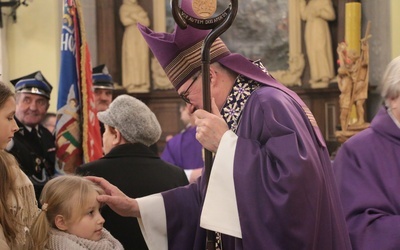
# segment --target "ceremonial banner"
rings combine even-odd
[[[61,39],[61,63],[57,110],[56,139],[56,174],[74,173],[77,166],[83,163],[95,160],[102,156],[100,128],[96,113],[92,88],[92,79],[90,55],[86,40],[80,0],[64,0],[63,13],[63,19]]]

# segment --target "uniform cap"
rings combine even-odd
[[[97,66],[92,69],[92,75],[93,87],[96,89],[109,89],[113,90],[114,88],[114,83],[112,77],[109,73],[107,66],[104,64]]]
[[[29,93],[38,95],[42,95],[48,99],[50,99],[50,95],[52,90],[52,86],[50,84],[45,78],[41,72],[42,71],[37,71],[31,74],[15,79],[9,81],[15,86],[15,92],[18,93]]]

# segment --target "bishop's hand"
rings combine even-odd
[[[229,129],[227,124],[220,114],[214,98],[212,100],[212,114],[204,110],[200,109],[197,110],[193,113],[195,117],[195,125],[197,126],[196,131],[196,139],[201,143],[203,147],[212,152],[216,152],[218,148],[221,139],[224,133]]]

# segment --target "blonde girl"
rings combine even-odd
[[[5,250],[14,249],[12,250],[26,249],[27,243],[27,237],[28,229],[38,211],[33,185],[26,175],[21,171],[15,158],[4,150],[12,138],[18,127],[14,119],[15,109],[15,100],[14,93],[4,83],[0,82],[0,249]]]
[[[106,230],[103,228],[104,220],[100,213],[100,204],[96,199],[99,194],[103,194],[103,190],[92,182],[80,176],[68,175],[62,175],[51,180],[45,185],[41,195],[40,201],[42,205],[42,210],[32,226],[30,231],[32,238],[32,245],[31,249],[39,250],[46,249],[52,250],[71,249],[77,250],[90,249],[102,250],[103,249],[123,249],[122,245]]]

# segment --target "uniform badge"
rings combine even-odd
[[[42,162],[42,160],[38,157],[36,157],[35,159],[36,167],[35,165],[35,170],[36,172],[40,172],[41,168],[40,166]]]

